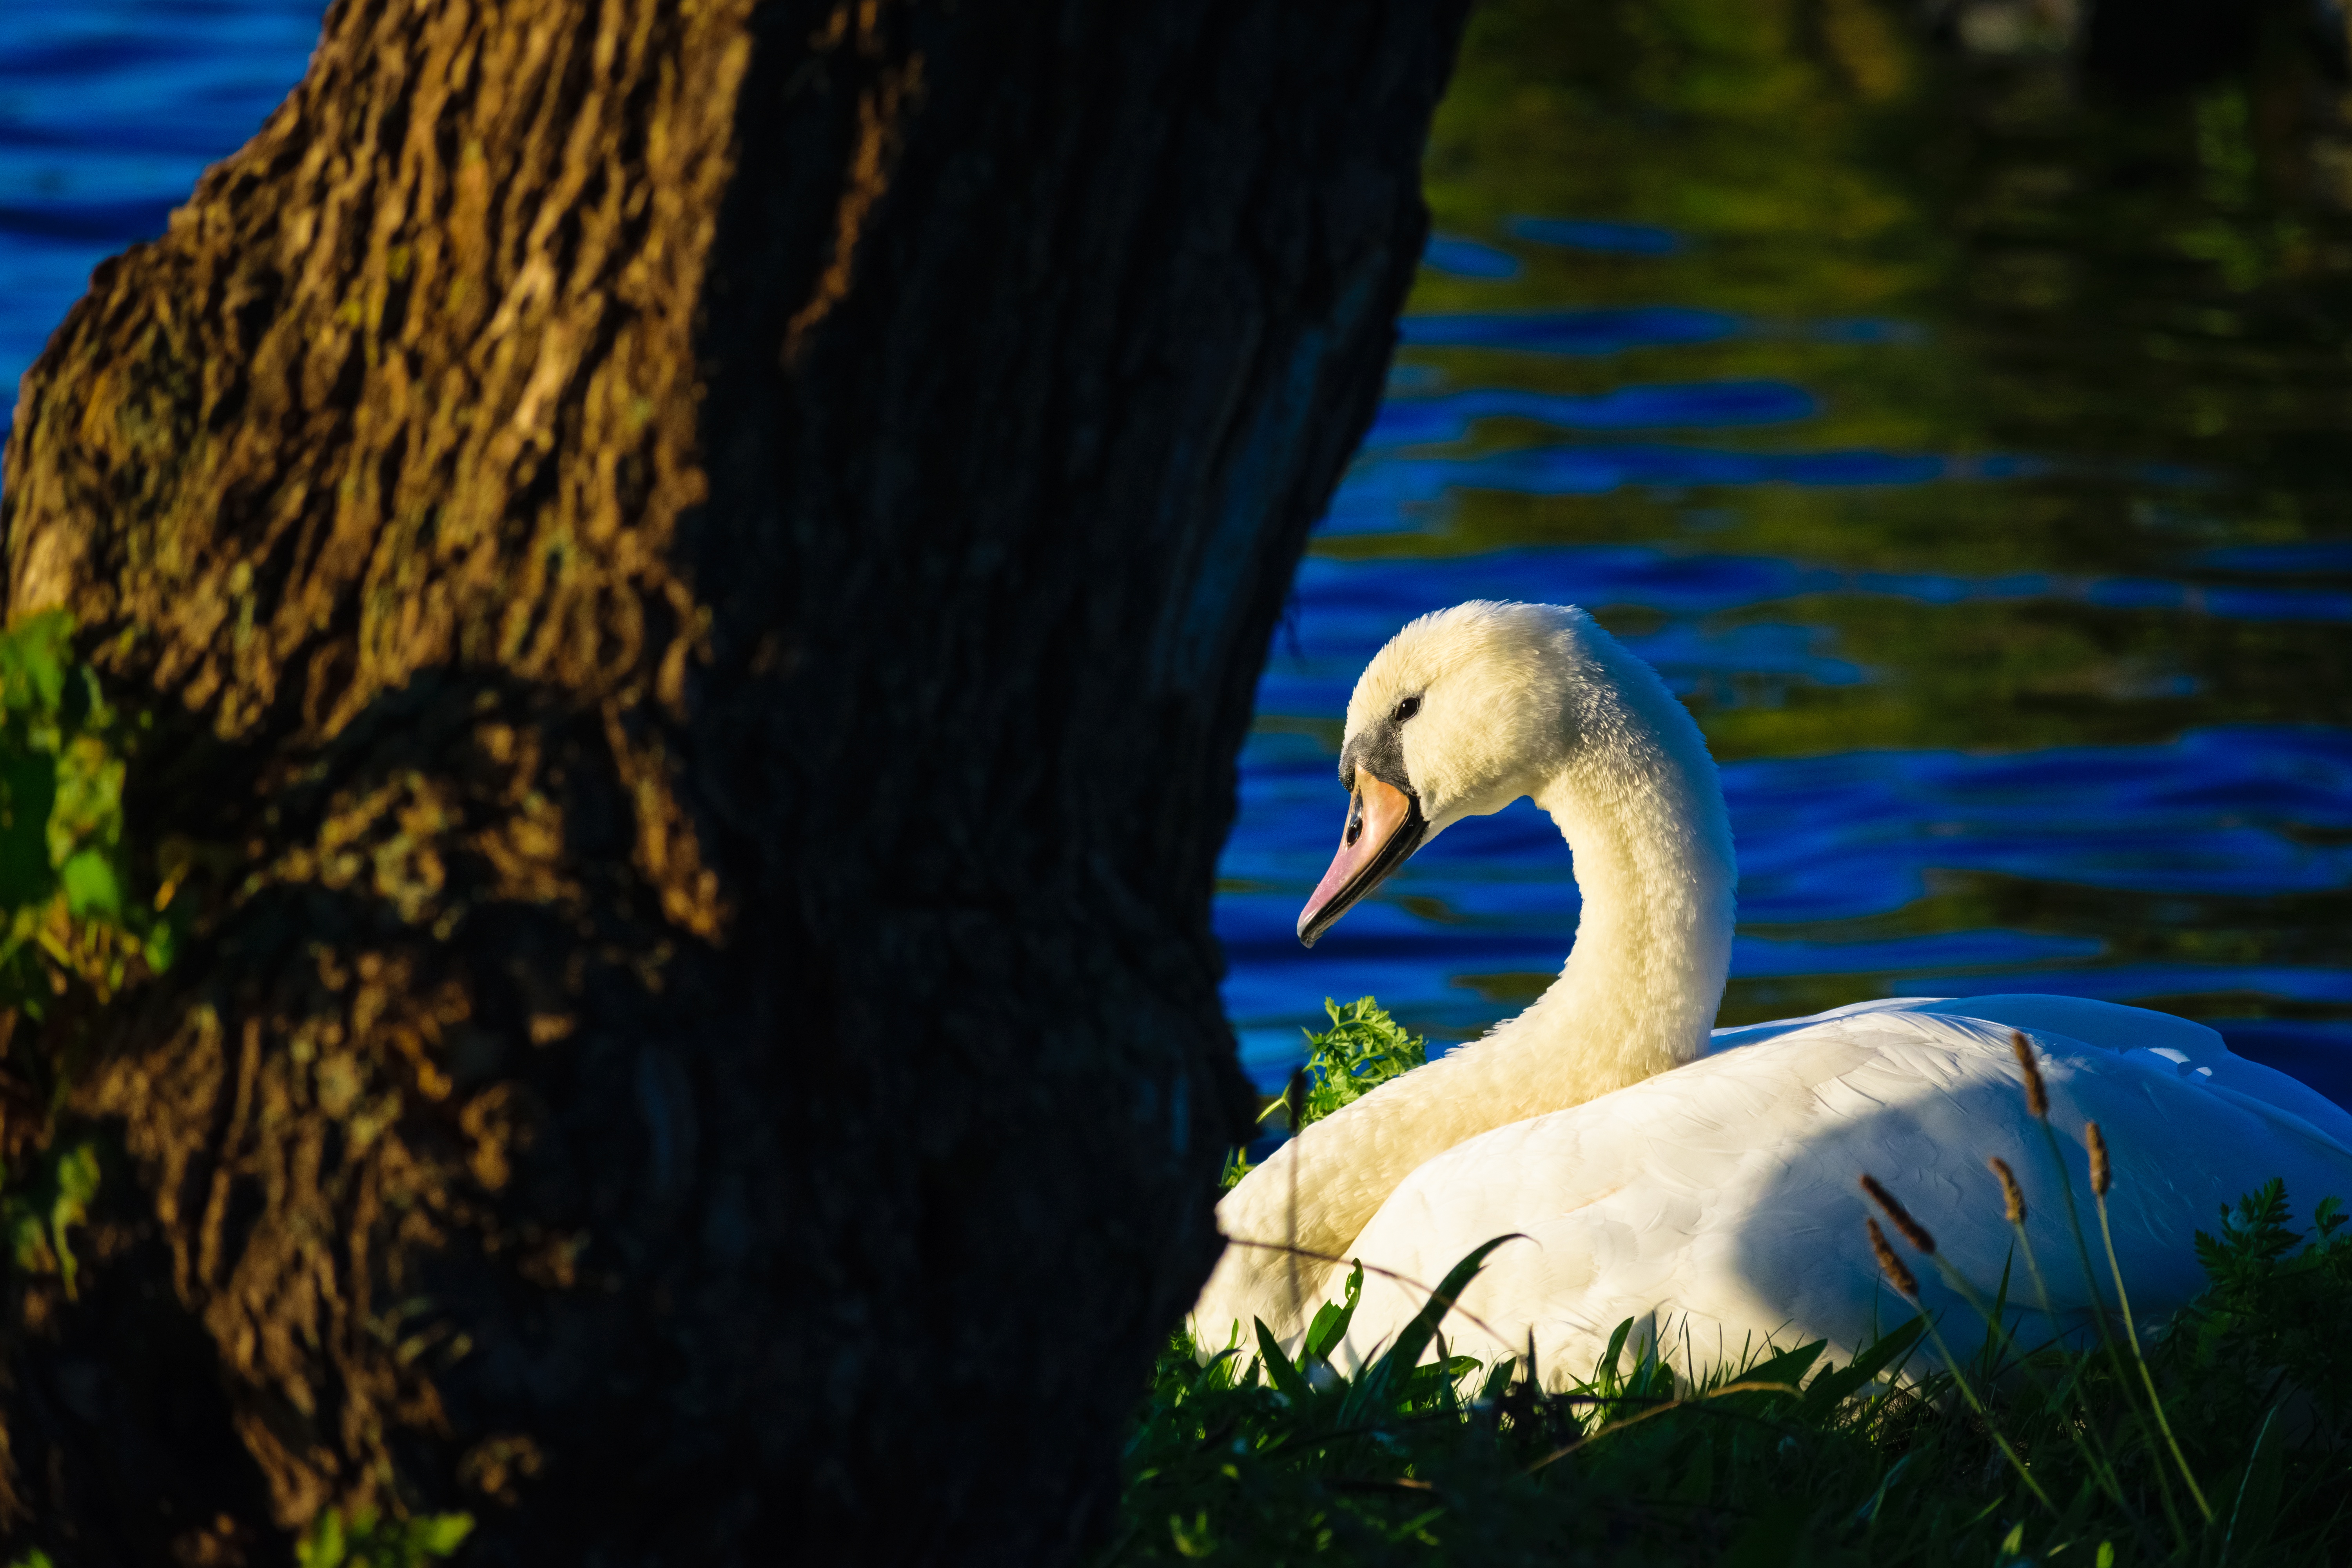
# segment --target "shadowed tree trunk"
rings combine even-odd
[[[12,1278],[0,1510],[10,1540],[68,1563],[274,1561],[321,1509],[475,1512],[478,1562],[725,1563],[792,1558],[1052,1563],[1097,1535],[1139,1376],[1213,1260],[1212,1176],[1248,1101],[1219,1008],[1208,900],[1255,679],[1302,541],[1372,411],[1424,228],[1416,162],[1459,26],[1462,0],[753,5],[739,0],[337,0],[309,76],[249,147],[209,173],[163,238],[104,265],[26,383],[5,462],[10,616],[66,605],[115,693],[156,713],[128,812],[205,911],[192,952],[92,1024],[66,1110],[113,1142],[76,1300],[47,1277]]]

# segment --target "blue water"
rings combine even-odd
[[[302,0],[74,0],[68,5],[11,4],[0,22],[0,424],[13,411],[16,383],[100,260],[134,241],[161,235],[171,209],[185,198],[201,170],[246,141],[303,72],[323,6]]]
[[[1981,313],[1953,291],[1892,296],[1799,279],[1772,291],[1723,283],[1759,243],[1593,211],[1547,211],[1510,170],[1471,174],[1490,216],[1443,226],[1402,334],[1391,395],[1317,535],[1264,679],[1215,915],[1233,967],[1225,994],[1253,1074],[1277,1083],[1324,998],[1371,994],[1440,1038],[1468,1037],[1524,1004],[1559,967],[1577,921],[1570,857],[1549,823],[1527,804],[1452,830],[1308,952],[1290,932],[1338,836],[1343,799],[1333,776],[1339,713],[1360,665],[1405,618],[1472,596],[1554,600],[1592,606],[1692,701],[1720,757],[1744,873],[1728,1018],[1738,1022],[1874,995],[2035,989],[2154,1003],[2216,1021],[2242,1047],[2352,1100],[2352,737],[2326,672],[2342,668],[2352,615],[2352,542],[2243,499],[2254,464],[2223,448],[2126,432],[2094,405],[2023,423],[1982,414],[2004,361],[1971,348]],[[267,0],[13,7],[0,34],[0,406],[99,259],[161,230],[204,166],[248,137],[305,66],[320,7]],[[1685,153],[1662,136],[1647,180],[1673,184]],[[2076,340],[2059,331],[2032,347],[2063,363]],[[2273,482],[2273,495],[2325,487],[2306,470]]]
[[[1922,173],[1861,157],[1827,174],[1877,188],[1868,246],[1833,230],[1820,125],[1797,131],[1762,87],[1741,123],[1720,78],[1661,104],[1638,102],[1640,82],[1671,77],[1594,62],[1579,83],[1476,57],[1459,78],[1493,95],[1441,122],[1430,163],[1438,216],[1389,397],[1318,534],[1261,688],[1217,918],[1234,970],[1225,991],[1247,1062],[1273,1088],[1325,998],[1369,994],[1437,1037],[1469,1037],[1523,1005],[1557,972],[1578,910],[1570,859],[1555,830],[1528,803],[1450,830],[1311,951],[1292,922],[1337,843],[1339,718],[1355,673],[1410,616],[1475,596],[1577,602],[1598,612],[1693,705],[1720,760],[1743,871],[1727,1020],[1738,1023],[1887,995],[2042,990],[2150,1004],[2215,1022],[2242,1048],[2352,1102],[2352,543],[2338,408],[2352,387],[2352,251],[2223,278],[2179,266],[2193,233],[2292,220],[2338,245],[2352,227],[2326,202],[2258,213],[2219,184],[2184,134],[2168,176],[2147,177],[2129,213],[2068,197],[2026,223],[2010,193],[2061,181],[2048,144],[2021,143],[2015,79],[1948,68],[1941,169]],[[2022,306],[1985,283],[2025,244],[2034,267],[2084,282]],[[2078,105],[2065,126],[2095,170],[2109,126]],[[1546,211],[1538,204],[1596,192],[1614,211]],[[1579,124],[1608,154],[1528,128]],[[1767,177],[1752,160],[1784,135],[1787,154]],[[1634,221],[1679,207],[1713,226]]]

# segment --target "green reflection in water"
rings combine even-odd
[[[1926,45],[1903,8],[1869,0],[1497,0],[1478,9],[1425,164],[1436,229],[1509,250],[1520,270],[1499,280],[1423,272],[1412,309],[1430,313],[1670,303],[1738,313],[1749,330],[1719,341],[1593,357],[1408,347],[1399,364],[1446,386],[1594,393],[1627,384],[1769,377],[1811,390],[1822,412],[1801,425],[1662,436],[1728,450],[1876,450],[2048,459],[2028,478],[1844,490],[1766,485],[1557,497],[1456,491],[1431,532],[1325,537],[1316,550],[1346,559],[1438,554],[1533,544],[1641,543],[1670,552],[1779,557],[1832,573],[2050,579],[2044,589],[1937,604],[1853,584],[1694,618],[1698,636],[1788,622],[1814,629],[1814,648],[1864,672],[1847,686],[1782,676],[1713,680],[1690,699],[1724,761],[1885,747],[1990,749],[2153,742],[2211,723],[2343,722],[2352,650],[2341,599],[2255,616],[2210,614],[2198,591],[2257,585],[2352,594],[2345,553],[2284,574],[2215,551],[2352,540],[2352,105],[2284,33],[2243,78],[2175,100],[2113,101],[2084,89],[2059,58],[1970,62]],[[1838,942],[1990,928],[2097,937],[2107,963],[2341,965],[2352,894],[2156,899],[2015,877],[1944,872],[1916,903],[1866,920],[1743,928],[1752,936]],[[1727,1024],[1884,994],[1888,975],[1839,974],[1735,981]],[[1609,254],[1531,243],[1511,228],[1522,214],[1662,225],[1685,241],[1671,254]],[[2148,999],[2198,1016],[2326,1016],[2352,1010],[2251,994],[2185,994]],[[1431,457],[1601,439],[1497,418]],[[2137,577],[2189,585],[2174,606],[2102,603],[2101,584]],[[1522,1003],[1552,977],[1498,973],[1465,982],[1496,1005]],[[1621,632],[1655,635],[1673,618],[1648,605],[1594,605]],[[1819,322],[1906,323],[1908,331],[1854,342]]]

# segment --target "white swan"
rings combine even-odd
[[[1864,1237],[1863,1172],[1885,1182],[1981,1289],[1999,1281],[2013,1239],[1988,1156],[2007,1160],[2025,1186],[2033,1243],[2062,1323],[2025,1326],[2029,1341],[2080,1324],[2089,1299],[2042,1137],[2028,1118],[2011,1029],[2032,1037],[2084,1204],[2083,1123],[2096,1119],[2115,1153],[2115,1238],[2136,1313],[2151,1318],[2179,1305],[2202,1282],[2189,1240],[2226,1203],[2279,1175],[2301,1215],[2330,1193],[2352,1198],[2352,1115],[2291,1078],[2232,1055],[2210,1028],[2146,1010],[2044,994],[1871,1002],[1804,1018],[1710,1033],[1731,948],[1736,864],[1716,771],[1695,722],[1653,671],[1576,608],[1474,602],[1412,622],[1372,659],[1349,699],[1339,778],[1352,797],[1340,850],[1298,921],[1308,944],[1415,849],[1454,823],[1532,795],[1568,838],[1583,903],[1576,940],[1559,980],[1522,1015],[1309,1127],[1240,1183],[1217,1209],[1223,1234],[1371,1265],[1339,1363],[1358,1365],[1423,1306],[1428,1286],[1481,1242],[1513,1232],[1444,1325],[1454,1352],[1488,1360],[1534,1348],[1548,1384],[1591,1372],[1615,1325],[1629,1318],[1687,1374],[1748,1349],[1824,1339],[1842,1359],[1911,1312],[1883,1283]],[[1260,1246],[1229,1245],[1193,1309],[1192,1330],[1205,1354],[1262,1320],[1290,1352],[1345,1268]],[[1958,1305],[1916,1258],[1931,1310]],[[2038,1308],[2021,1264],[2011,1302]]]

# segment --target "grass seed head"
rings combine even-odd
[[[2094,1120],[2085,1122],[2085,1139],[2089,1153],[2091,1183],[2095,1194],[2103,1198],[2109,1190],[2112,1184],[2112,1171],[2108,1150],[2098,1124]]]
[[[1894,1251],[1874,1219],[1865,1216],[1865,1225],[1871,1246],[1880,1268],[1897,1292],[1916,1301],[1918,1293],[1917,1279]]]
[[[2049,1107],[2048,1096],[2032,1046],[2022,1030],[2011,1029],[2011,1047],[2023,1072],[2029,1110],[2036,1119],[2046,1119]]]
[[[1991,1157],[1988,1163],[2000,1183],[2004,1198],[2006,1217],[2011,1224],[2022,1225],[2028,1216],[2027,1206],[2021,1188],[2011,1167],[2000,1157]]]
[[[1915,1248],[1924,1254],[1932,1255],[1936,1250],[1935,1239],[1874,1176],[1864,1173],[1860,1179],[1861,1184],[1867,1194],[1881,1206],[1895,1227]]]

